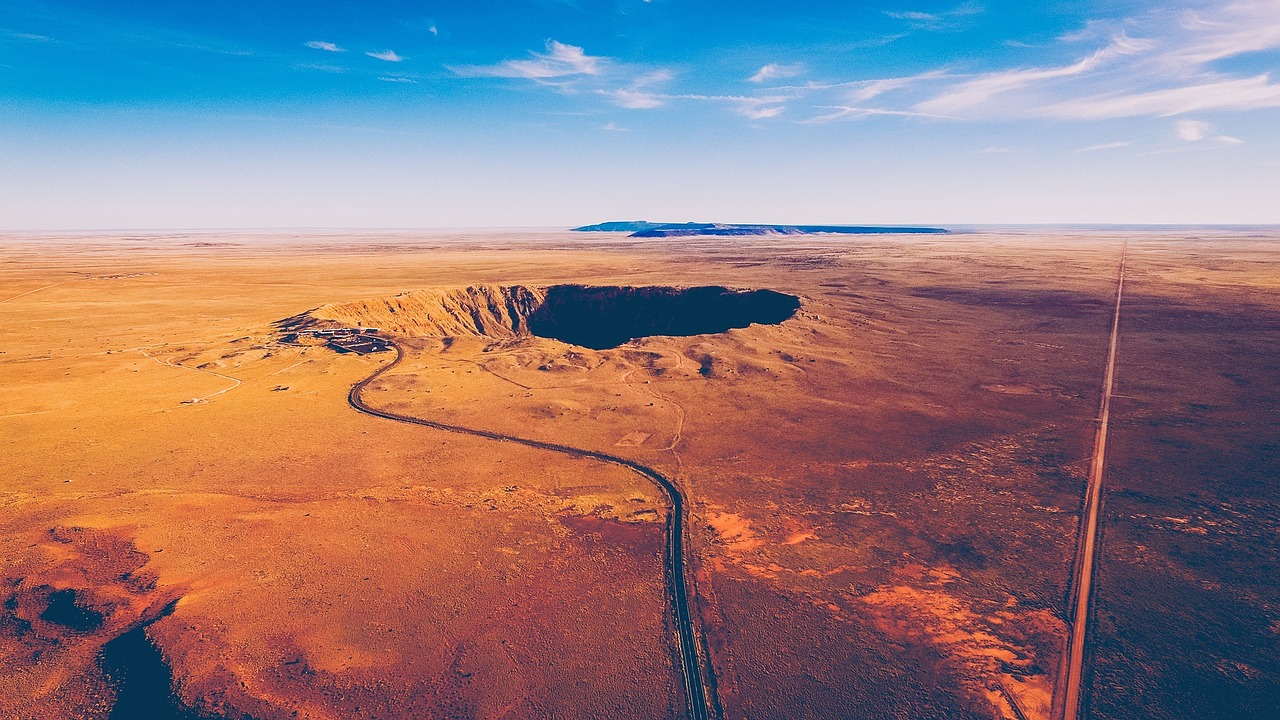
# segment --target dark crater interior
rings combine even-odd
[[[80,604],[76,591],[72,589],[55,590],[50,594],[47,607],[40,615],[40,619],[50,622],[81,632],[92,632],[96,630],[102,625],[104,618],[102,614],[91,608],[84,607]]]
[[[614,348],[630,340],[653,335],[680,336],[720,333],[733,328],[744,328],[751,324],[778,324],[793,316],[801,304],[797,297],[769,290],[740,291],[718,286],[683,288],[661,287],[594,287],[575,285],[560,285],[547,288],[545,300],[529,314],[526,324],[530,333],[597,350]]]

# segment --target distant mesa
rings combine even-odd
[[[654,223],[646,221],[612,221],[573,228],[574,232],[629,232],[631,237],[652,238],[694,236],[754,236],[777,235],[841,234],[947,234],[947,229],[932,227],[887,226],[801,225],[734,224],[716,223]]]
[[[664,223],[654,223],[641,220],[639,221],[613,221],[573,228],[572,230],[576,232],[639,232],[666,226]]]
[[[281,329],[293,333],[323,328],[374,326],[400,335],[438,337],[483,336],[496,338],[543,337],[597,350],[610,349],[639,338],[651,336],[688,336],[719,333],[753,324],[778,324],[793,316],[800,306],[798,297],[769,290],[739,290],[716,286],[681,288],[661,286],[636,287],[565,285],[542,287],[481,285],[462,288],[413,291],[386,298],[327,305],[281,322]]]

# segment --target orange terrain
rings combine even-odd
[[[936,236],[639,239],[555,232],[227,233],[2,237],[0,241],[0,558],[0,718],[690,717],[679,629],[665,564],[672,501],[658,483],[604,456],[653,469],[681,491],[687,596],[711,713],[728,718],[1050,718],[1061,712],[1076,550],[1112,324],[1120,246],[1129,243],[1080,699],[1090,717],[1208,717],[1213,708],[1259,717],[1280,688],[1280,592],[1267,580],[1280,565],[1280,461],[1275,453],[1280,295],[1273,233],[996,231]],[[392,361],[391,344],[404,359],[360,391],[370,408],[491,434],[475,436],[363,414],[347,403],[352,386]],[[1191,685],[1209,689],[1211,706],[1183,697]],[[594,455],[554,452],[535,443],[569,446]]]

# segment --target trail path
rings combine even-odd
[[[4,299],[0,299],[0,304],[15,300],[37,292],[64,284],[68,281],[64,281],[55,283],[30,290]]]
[[[664,567],[668,600],[674,614],[677,631],[676,638],[689,715],[694,720],[708,720],[719,717],[718,705],[708,687],[714,687],[714,670],[707,655],[704,675],[705,643],[690,611],[689,592],[686,582],[684,547],[685,498],[679,488],[669,479],[651,468],[623,458],[596,451],[433,421],[374,408],[363,402],[362,393],[373,381],[399,365],[404,357],[402,349],[393,341],[388,341],[396,354],[393,361],[381,367],[352,387],[348,397],[349,402],[356,410],[380,418],[531,447],[578,457],[589,458],[624,467],[643,476],[656,485],[667,496],[669,507]]]
[[[215,376],[224,379],[232,381],[234,384],[228,387],[210,394],[193,399],[191,402],[202,402],[208,399],[228,392],[242,385],[243,381],[227,375],[211,371],[195,368],[180,364],[174,363],[167,359],[163,360],[147,353],[146,349],[140,348],[137,350],[146,357],[166,366],[172,367]]]
[[[1113,392],[1115,364],[1127,252],[1127,242],[1121,256],[1110,341],[1097,428],[1086,493],[1084,513],[1085,524],[1079,538],[1075,568],[1074,584],[1075,588],[1073,618],[1071,623],[1063,701],[1063,720],[1077,720],[1080,716],[1080,701],[1092,579],[1109,423],[1109,416]]]

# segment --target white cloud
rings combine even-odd
[[[916,109],[922,112],[952,115],[988,103],[997,95],[1007,93],[1048,81],[1081,75],[1094,70],[1118,57],[1139,53],[1152,48],[1152,43],[1121,35],[1114,38],[1109,45],[1070,65],[1046,68],[1018,69],[989,73],[959,84],[933,98],[917,104]]]
[[[1256,69],[1251,76],[1213,62],[1245,53],[1280,49],[1280,0],[1240,0],[1216,7],[1206,1],[1198,14],[1153,9],[1135,17],[1089,21],[1078,31],[1035,49],[1037,53],[1054,60],[963,74],[954,65],[912,75],[819,83],[798,81],[792,86],[773,82],[805,74],[803,65],[774,62],[762,66],[747,80],[767,88],[751,95],[686,94],[668,88],[677,78],[670,70],[631,65],[609,57],[589,55],[583,48],[548,39],[544,51],[490,65],[450,67],[458,77],[524,78],[566,93],[590,93],[617,107],[640,110],[668,107],[685,102],[717,103],[736,114],[757,121],[798,113],[802,102],[814,110],[800,123],[821,123],[881,116],[957,120],[1051,118],[1086,121],[1130,117],[1170,117],[1202,112],[1241,111],[1280,107],[1280,81]],[[909,23],[938,23],[984,13],[983,6],[968,2],[943,11],[889,12],[890,16]],[[1086,51],[1065,43],[1098,43]],[[1224,144],[1239,138],[1209,136]]]
[[[945,73],[935,70],[911,76],[877,79],[856,82],[848,84],[855,89],[850,92],[850,99],[855,103],[860,103],[874,98],[884,93],[909,87],[923,81],[932,80],[945,77]]]
[[[1192,112],[1233,110],[1238,111],[1280,107],[1280,84],[1269,83],[1269,75],[1263,74],[1251,78],[1214,80],[1205,83],[1145,92],[1089,97],[1052,104],[1041,109],[1040,114],[1056,117],[1075,119],[1099,119],[1142,116],[1168,117]]]
[[[1201,140],[1210,133],[1211,127],[1209,123],[1201,121],[1191,120],[1180,120],[1175,123],[1175,133],[1179,139],[1192,142]]]
[[[378,80],[386,82],[408,84],[415,84],[418,82],[411,78],[400,76],[379,76]]]
[[[658,69],[641,75],[635,78],[632,82],[632,87],[637,88],[650,87],[667,83],[674,79],[674,75],[670,70],[664,69]]]
[[[456,74],[467,77],[523,78],[538,81],[577,76],[600,76],[611,61],[607,58],[587,55],[583,48],[549,40],[546,53],[530,52],[530,59],[504,61],[495,65],[485,66],[462,66],[449,68]]]
[[[309,70],[338,74],[347,72],[347,68],[334,65],[318,63],[303,63],[293,66],[300,69]]]
[[[885,108],[872,108],[845,106],[825,106],[818,109],[826,109],[832,112],[797,122],[804,124],[822,124],[839,120],[850,120],[878,116],[907,117],[933,119],[956,119],[949,116],[902,110],[897,110]]]
[[[1247,0],[1226,5],[1216,17],[1207,18],[1193,11],[1186,11],[1181,18],[1181,27],[1191,34],[1191,40],[1184,46],[1169,54],[1171,62],[1198,65],[1251,52],[1280,48],[1280,3],[1273,0]]]
[[[803,72],[804,68],[802,64],[788,64],[770,63],[763,66],[753,75],[747,81],[757,83],[762,83],[777,79],[784,79],[798,76]]]
[[[791,95],[776,94],[770,95],[745,95],[667,94],[643,90],[623,89],[598,89],[597,93],[611,98],[618,106],[630,109],[652,109],[666,106],[674,101],[686,101],[718,104],[731,106],[735,113],[754,120],[762,120],[776,117],[785,112],[787,108],[785,103],[792,99]]]
[[[1128,147],[1133,144],[1129,141],[1117,141],[1105,143],[1097,144],[1077,149],[1072,152],[1081,153],[1118,149]]]
[[[1174,126],[1176,136],[1180,139],[1189,142],[1199,142],[1206,139],[1211,139],[1216,142],[1229,145],[1236,145],[1244,143],[1242,139],[1231,136],[1213,134],[1213,126],[1207,122],[1187,119],[1175,121]]]
[[[1082,120],[1095,120],[1126,117],[1166,117],[1196,112],[1253,110],[1280,107],[1280,83],[1273,83],[1268,73],[1241,76],[1213,63],[1251,53],[1280,50],[1280,0],[1242,0],[1179,15],[1156,9],[1139,17],[1090,21],[1080,31],[1060,36],[1061,42],[1083,42],[1107,36],[1109,44],[1075,63],[1058,66],[1010,69],[987,73],[952,84],[934,97],[915,103],[914,110],[971,117],[1051,117]]]
[[[610,122],[602,127],[602,130],[612,132],[630,132],[630,128],[623,127],[619,126],[612,122]]]
[[[776,117],[786,111],[786,105],[761,105],[750,103],[742,106],[738,108],[737,112],[742,115],[749,118],[758,120]]]
[[[618,106],[630,109],[652,109],[666,106],[666,98],[657,94],[644,91],[621,89],[601,90],[597,92],[610,96]]]
[[[933,30],[956,29],[964,18],[981,14],[985,12],[985,7],[973,2],[967,2],[950,9],[937,12],[909,11],[883,11],[884,15],[894,19],[903,20],[916,29]]]
[[[305,43],[306,47],[314,49],[337,53],[341,52],[345,52],[345,49],[331,42],[319,41],[309,41]]]
[[[428,32],[434,36],[439,37],[439,30],[437,26],[433,24],[428,27]]]
[[[386,50],[384,51],[373,52],[371,51],[366,53],[369,57],[388,62],[398,63],[407,59],[392,50]]]

